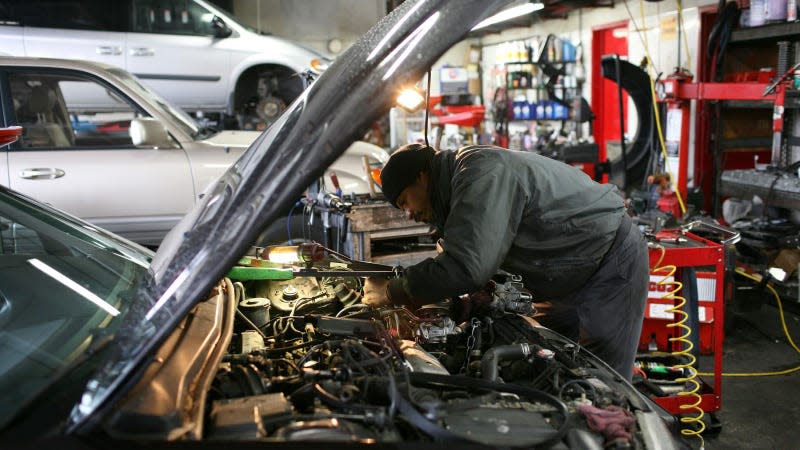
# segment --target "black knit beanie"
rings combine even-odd
[[[433,148],[422,144],[408,144],[397,149],[390,157],[381,172],[381,188],[387,200],[393,205],[398,208],[396,201],[401,192],[415,181],[420,172],[430,172],[431,162],[436,152]]]

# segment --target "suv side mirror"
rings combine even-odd
[[[211,20],[211,25],[214,30],[214,37],[219,38],[226,38],[230,36],[233,31],[220,17],[214,16]]]
[[[131,120],[129,132],[134,145],[141,146],[163,148],[172,148],[173,144],[163,124],[155,118],[136,118]]]

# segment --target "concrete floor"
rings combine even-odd
[[[716,415],[722,426],[718,436],[706,436],[706,449],[800,449],[800,371],[784,376],[736,378],[724,376],[722,392],[722,410]],[[800,356],[788,343],[782,328],[777,307],[765,305],[755,312],[728,314],[726,321],[727,334],[724,342],[723,372],[745,373],[779,371],[800,366]],[[785,312],[786,322],[792,339],[800,347],[800,321],[797,304],[789,304]],[[701,371],[710,371],[714,364],[710,357],[701,357],[699,361]]]

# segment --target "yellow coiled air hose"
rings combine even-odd
[[[656,245],[660,252],[659,259],[651,273],[664,276],[657,284],[661,286],[668,286],[662,299],[672,300],[676,304],[666,311],[671,312],[677,320],[667,325],[668,328],[676,328],[675,337],[668,338],[670,343],[679,343],[680,350],[673,351],[672,354],[681,362],[673,367],[679,369],[685,374],[690,375],[675,379],[675,383],[683,383],[684,389],[676,394],[680,397],[693,396],[693,402],[680,404],[679,409],[686,412],[680,416],[680,422],[685,426],[681,428],[681,435],[696,437],[700,442],[700,449],[704,449],[704,440],[702,434],[706,427],[703,420],[704,412],[700,406],[702,398],[699,392],[701,386],[697,378],[696,359],[692,352],[694,346],[690,339],[692,330],[686,323],[689,315],[682,309],[686,302],[685,298],[677,294],[682,290],[683,286],[674,276],[678,268],[674,265],[661,265],[663,261],[666,251],[662,245]],[[677,329],[683,333],[678,335]],[[679,346],[673,345],[673,349]],[[687,390],[687,386],[692,386]]]

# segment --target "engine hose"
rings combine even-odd
[[[504,361],[517,360],[521,360],[531,355],[531,347],[526,342],[521,344],[497,346],[492,348],[485,353],[481,360],[481,377],[485,380],[496,381],[499,373],[499,364]]]
[[[363,413],[371,408],[365,405],[349,402],[340,398],[329,392],[316,382],[313,386],[313,391],[321,401],[329,406],[340,408]]]
[[[683,284],[674,277],[678,267],[674,265],[661,265],[666,252],[664,246],[658,245],[660,255],[657,263],[651,273],[664,276],[657,282],[658,286],[667,286],[666,293],[660,298],[674,301],[674,306],[665,311],[672,313],[675,321],[666,325],[666,327],[680,329],[683,333],[669,338],[670,343],[680,343],[680,349],[671,353],[681,361],[687,361],[675,365],[674,369],[679,369],[689,375],[673,380],[683,385],[683,389],[677,393],[678,397],[692,397],[694,401],[681,403],[679,409],[687,412],[680,417],[680,422],[686,426],[681,428],[681,434],[685,436],[693,436],[700,440],[700,449],[704,448],[704,440],[702,434],[706,427],[703,421],[704,412],[700,405],[703,399],[699,393],[701,386],[697,379],[696,358],[692,352],[694,346],[691,340],[692,328],[686,324],[689,315],[683,309],[687,299],[677,294],[683,289]],[[692,388],[687,390],[687,385],[692,385]]]
[[[462,388],[481,389],[512,393],[531,400],[548,404],[554,407],[563,420],[559,427],[551,434],[541,436],[541,441],[529,444],[528,446],[546,447],[561,441],[565,436],[570,424],[570,414],[567,405],[559,399],[543,391],[512,383],[500,383],[487,380],[462,376],[456,376],[417,372],[409,372],[408,376],[411,384],[425,384],[438,387],[447,386]],[[406,407],[411,405],[401,405],[406,402],[404,398],[398,405],[398,409],[401,413],[406,414]],[[430,422],[425,419],[428,423],[442,430],[439,426]]]
[[[336,317],[340,317],[344,316],[352,311],[359,311],[370,307],[369,305],[363,304],[356,304],[348,306],[347,306],[341,309],[335,316]]]
[[[298,300],[295,308],[293,313],[298,315],[307,314],[304,310],[318,308],[327,306],[337,301],[337,297],[319,297],[315,298],[311,298]]]

